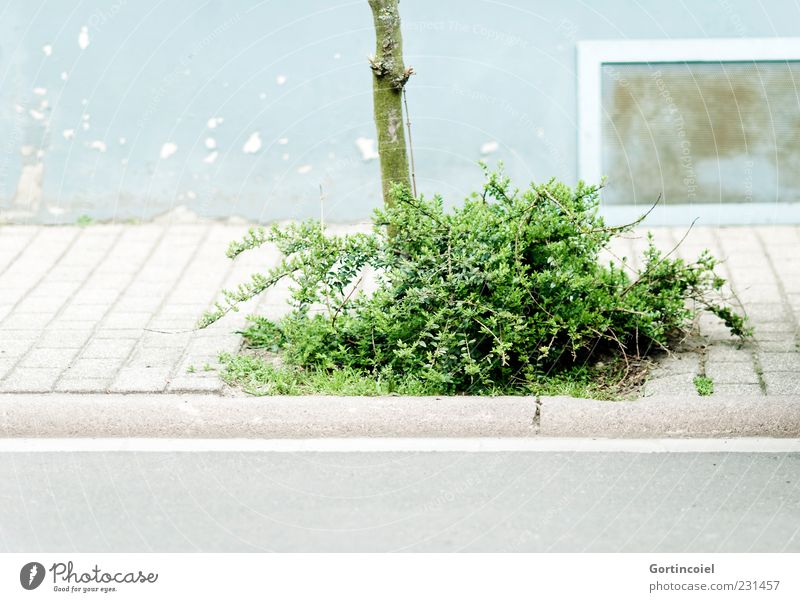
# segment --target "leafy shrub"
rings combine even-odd
[[[609,228],[598,214],[598,187],[580,183],[573,189],[554,180],[520,191],[500,172],[488,173],[483,190],[452,210],[445,210],[441,197],[415,198],[404,188],[395,188],[395,207],[376,211],[373,234],[328,235],[315,221],[252,231],[228,250],[229,258],[270,241],[283,253],[282,263],[233,291],[223,291],[223,299],[200,323],[206,326],[282,279],[292,279],[291,312],[277,323],[257,317],[245,333],[250,344],[280,350],[286,369],[326,372],[345,370],[386,379],[413,379],[415,387],[437,394],[538,391],[544,381],[595,366],[599,360],[629,362],[668,345],[673,337],[686,331],[698,311],[707,310],[719,316],[735,335],[746,336],[745,319],[717,300],[724,281],[714,273],[715,259],[706,251],[693,263],[662,254],[651,242],[644,256],[644,266],[633,279],[620,263],[603,264],[599,255],[613,237],[631,230],[635,224]],[[368,267],[376,279],[376,290],[368,295],[359,289]]]

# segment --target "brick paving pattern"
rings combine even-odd
[[[220,289],[246,280],[253,271],[277,262],[277,251],[268,247],[244,254],[232,262],[223,255],[230,241],[242,236],[248,227],[221,223],[155,224],[138,225],[98,225],[79,227],[0,226],[0,392],[223,392],[223,385],[215,371],[219,351],[235,351],[241,343],[235,331],[243,326],[246,315],[255,312],[275,316],[282,312],[286,289],[271,291],[206,330],[193,330],[198,317],[214,302]],[[794,226],[694,228],[676,252],[688,260],[707,247],[724,262],[719,268],[748,314],[757,333],[753,341],[742,346],[717,320],[704,315],[697,323],[698,334],[685,342],[679,351],[660,361],[644,388],[644,394],[696,395],[692,379],[702,373],[713,379],[716,392],[752,396],[800,394],[800,363],[798,323],[800,316],[800,229]],[[632,266],[646,243],[642,235],[614,241],[613,255],[631,258]],[[652,230],[660,247],[669,251],[684,236],[685,230],[658,228]]]
[[[763,226],[757,227],[693,228],[675,253],[688,261],[695,258],[706,248],[722,261],[716,271],[728,281],[725,294],[737,308],[743,308],[755,332],[753,339],[745,344],[730,335],[725,326],[715,317],[703,314],[697,321],[695,334],[682,344],[679,351],[659,361],[644,388],[644,395],[665,394],[697,396],[693,381],[696,375],[706,375],[714,381],[714,394],[727,394],[751,397],[800,394],[800,331],[797,326],[800,315],[800,262],[797,258],[800,247],[800,229],[795,226]],[[686,229],[658,228],[652,230],[659,248],[669,251],[686,235]],[[614,252],[618,255],[639,256],[646,243],[643,237],[614,241]]]

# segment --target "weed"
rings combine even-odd
[[[227,357],[226,377],[254,391],[280,392],[321,389],[356,391],[445,394],[535,393],[556,391],[599,394],[629,382],[641,359],[655,350],[667,349],[673,339],[687,331],[699,310],[715,314],[738,336],[749,334],[744,319],[719,299],[724,280],[714,273],[716,261],[706,250],[693,263],[660,252],[650,240],[639,272],[631,275],[624,257],[608,265],[599,259],[613,237],[630,232],[635,224],[609,228],[598,214],[599,187],[579,183],[574,189],[554,180],[519,191],[501,172],[487,173],[484,188],[459,206],[447,211],[441,198],[414,198],[407,189],[395,187],[395,206],[376,211],[373,234],[329,235],[320,224],[312,221],[264,230],[255,228],[228,248],[230,258],[266,243],[275,243],[284,258],[277,266],[233,290],[223,291],[222,300],[200,322],[204,327],[284,279],[292,280],[291,312],[278,322],[254,316],[243,333],[248,344],[281,353],[282,368],[248,358]],[[370,271],[375,274],[374,293],[365,294],[361,286]]]
[[[699,375],[694,378],[693,382],[697,393],[701,396],[708,396],[713,394],[714,390],[714,384],[712,379],[706,376]]]

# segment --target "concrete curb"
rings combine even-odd
[[[261,397],[226,397],[195,395],[130,395],[0,394],[0,438],[128,437],[181,438],[249,438],[440,437],[595,437],[636,438],[694,437],[800,437],[800,397],[764,397],[749,399],[730,397],[693,398],[657,397],[628,402],[609,402],[556,397],[542,399],[540,404],[532,397]]]
[[[187,395],[50,395],[0,395],[0,437],[83,437],[258,438],[389,437],[470,437],[491,436],[522,437],[534,435],[535,399],[521,397],[501,397],[489,399],[477,397],[335,397],[320,396],[287,397],[230,397]]]
[[[693,397],[665,397],[658,396],[627,402],[610,402],[560,397],[543,399],[542,405],[540,434],[549,436],[572,437],[656,438],[681,437],[800,437],[800,396],[774,396],[745,398],[733,396]]]

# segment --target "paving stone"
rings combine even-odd
[[[794,371],[800,379],[800,353],[794,352],[782,353],[764,352],[759,355],[762,369],[766,372]]]
[[[122,366],[123,359],[80,359],[75,361],[64,371],[64,378],[75,379],[111,378]]]
[[[781,279],[782,284],[784,289],[787,294],[796,294],[800,293],[800,279],[796,276],[789,277],[788,275],[784,275]]]
[[[178,362],[182,354],[182,350],[178,348],[164,347],[155,347],[147,348],[137,347],[132,356],[126,363],[126,368],[138,367],[145,368],[151,368],[160,366],[171,368]]]
[[[131,283],[130,287],[127,289],[126,294],[136,297],[147,297],[156,300],[160,304],[170,291],[175,280],[173,279],[166,283],[148,282],[137,279],[135,282]]]
[[[768,304],[773,303],[778,303],[782,300],[777,286],[753,284],[753,285],[737,289],[737,295],[740,301],[746,306],[749,304],[764,303]]]
[[[63,369],[69,365],[71,361],[77,354],[79,350],[78,348],[35,348],[29,351],[27,355],[23,357],[19,365],[25,368],[59,368]]]
[[[18,340],[10,337],[0,343],[0,358],[19,358],[28,352],[35,345],[35,339],[26,339]]]
[[[8,315],[0,327],[0,331],[4,330],[19,329],[41,329],[47,326],[55,316],[55,311],[35,313],[31,312],[15,311]]]
[[[182,281],[180,289],[173,290],[170,295],[168,300],[169,306],[178,305],[191,305],[197,303],[198,299],[205,301],[204,305],[207,305],[215,299],[218,291],[210,292],[212,291],[201,292],[208,287],[207,282],[195,285],[187,286],[185,281]],[[208,280],[207,274],[205,280]],[[222,284],[220,281],[220,289]]]
[[[117,339],[95,339],[91,340],[81,354],[81,359],[124,359],[129,355],[136,343],[136,339],[131,338]]]
[[[797,308],[800,308],[800,293],[787,293],[787,300],[789,304],[797,310]]]
[[[109,291],[120,292],[124,291],[130,284],[134,273],[125,273],[115,268],[108,270],[103,270],[101,266],[92,275],[85,284],[85,288]]]
[[[148,327],[155,330],[161,330],[165,331],[174,330],[190,330],[195,328],[199,319],[202,315],[202,311],[195,314],[180,314],[170,313],[162,314],[153,318]]]
[[[800,380],[797,373],[793,372],[764,372],[762,376],[765,382],[766,386],[767,395],[800,395]]]
[[[64,297],[44,296],[27,296],[20,305],[20,310],[25,312],[46,313],[53,315],[63,306],[66,300]]]
[[[209,393],[217,393],[222,391],[224,384],[219,378],[200,378],[178,377],[171,380],[168,387],[168,391],[178,393],[202,392]]]
[[[52,391],[55,383],[60,373],[60,369],[44,368],[16,368],[0,382],[0,391],[5,392],[29,392],[40,393]]]
[[[800,346],[794,338],[788,338],[780,340],[757,340],[757,349],[761,352],[796,352],[800,351]]]
[[[110,329],[142,329],[146,327],[151,318],[150,312],[139,312],[117,313],[113,312],[104,318],[103,323],[103,328]]]
[[[159,307],[162,300],[149,297],[132,296],[126,292],[118,301],[115,306],[115,309],[121,312],[155,312]]]
[[[686,374],[669,375],[650,379],[644,384],[644,395],[647,396],[664,394],[667,395],[696,395],[696,390],[693,383],[695,374],[686,373]]]
[[[740,396],[744,398],[759,397],[763,397],[764,395],[759,384],[735,384],[725,383],[719,384],[715,382],[714,385],[714,395],[718,395],[722,396],[727,395],[736,396]]]
[[[98,322],[91,320],[69,320],[59,317],[51,322],[48,326],[48,330],[71,330],[80,331],[93,330]]]
[[[14,305],[8,304],[0,304],[0,321],[1,321],[8,315],[12,312]]]
[[[94,323],[100,320],[110,308],[111,304],[107,303],[105,304],[71,304],[64,308],[60,315],[63,320],[70,321],[88,321]]]
[[[754,325],[754,330],[757,336],[767,333],[783,333],[793,335],[795,331],[794,325],[787,321],[781,322],[771,322],[759,323]]]
[[[736,362],[716,363],[706,364],[706,376],[712,379],[715,384],[758,384],[758,378],[751,360],[747,362]]]
[[[674,374],[689,374],[694,375],[698,373],[700,362],[700,353],[681,353],[659,358],[656,362],[656,365],[652,368],[651,373],[654,378]]]
[[[192,338],[192,332],[174,332],[170,333],[162,332],[145,332],[141,339],[141,346],[144,348],[158,348],[163,347],[184,349]]]
[[[80,330],[67,329],[69,330],[53,329],[49,329],[43,333],[38,343],[39,347],[56,348],[74,348],[83,346],[89,340],[92,335],[92,330],[88,329]]]
[[[16,363],[16,359],[6,358],[0,355],[0,381],[12,370]]]
[[[709,346],[706,350],[706,360],[707,364],[730,362],[752,362],[753,350],[748,347],[741,347],[737,344],[732,345],[721,343],[716,343]]]
[[[771,303],[767,304],[761,303],[747,305],[745,309],[749,320],[756,324],[772,322],[783,322],[787,320],[786,312],[783,303]]]
[[[110,392],[126,393],[131,392],[160,392],[165,391],[170,373],[170,369],[166,368],[125,368],[118,373],[109,389]]]
[[[793,325],[788,324],[782,329],[769,329],[765,330],[760,328],[754,328],[754,338],[760,343],[768,341],[787,341],[796,342],[798,340],[798,332],[794,330]]]
[[[218,354],[210,355],[205,355],[188,356],[181,361],[177,369],[177,375],[192,373],[192,369],[195,374],[203,374],[212,373],[214,372],[205,370],[205,366],[209,366],[216,370],[219,366]]]
[[[52,282],[71,282],[80,283],[85,279],[87,272],[86,267],[78,267],[62,265],[58,265],[48,272],[48,279]]]
[[[79,378],[63,378],[56,383],[55,390],[59,392],[74,393],[103,393],[108,391],[109,379],[101,378],[97,379]]]
[[[106,339],[131,339],[138,340],[143,334],[143,329],[117,329],[105,328],[101,325],[93,335],[93,339],[97,340]]]
[[[711,337],[716,340],[736,340],[729,330],[720,319],[707,313],[704,313],[699,316],[697,323],[700,333],[705,336]]]
[[[189,351],[193,352],[206,350],[215,347],[226,347],[233,343],[238,344],[241,342],[241,337],[231,331],[227,332],[227,328],[212,330],[203,329],[196,331],[189,345]]]
[[[101,304],[112,303],[118,298],[120,291],[116,289],[96,288],[85,287],[78,291],[73,299],[73,303],[78,304]]]

